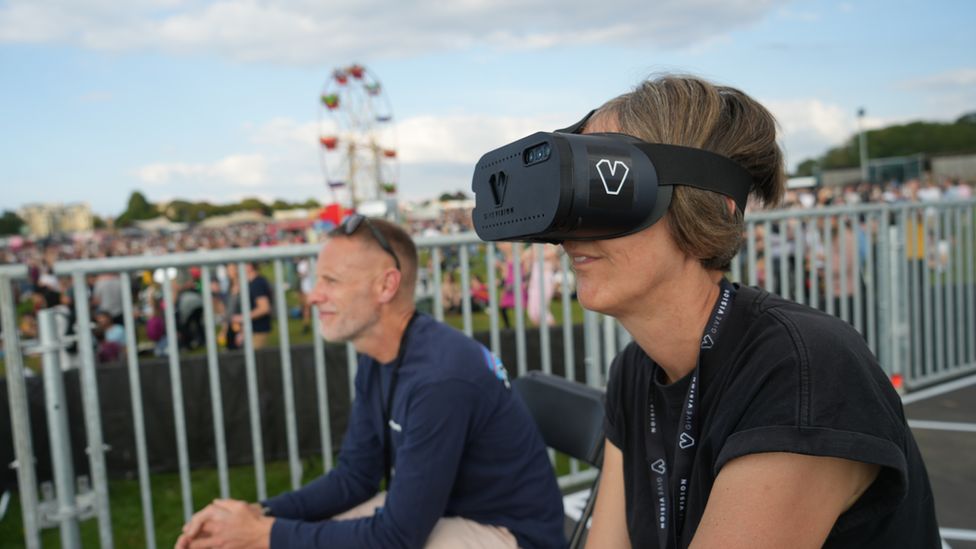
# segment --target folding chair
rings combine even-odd
[[[603,392],[595,388],[537,371],[531,371],[513,381],[513,385],[527,406],[537,425],[547,446],[578,460],[585,462],[598,469],[598,474],[592,485],[581,516],[574,527],[570,540],[570,548],[580,547],[595,502],[604,445],[603,419],[604,415]]]

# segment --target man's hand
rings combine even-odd
[[[263,515],[260,506],[237,500],[224,500],[218,499],[194,515],[184,527],[183,532],[176,542],[175,549],[198,549],[216,547],[223,549],[265,549],[269,547],[271,529],[274,519]]]

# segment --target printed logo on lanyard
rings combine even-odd
[[[678,547],[687,507],[687,501],[690,490],[690,478],[695,455],[699,427],[697,415],[700,365],[705,351],[711,350],[717,342],[721,325],[727,316],[735,292],[733,286],[724,278],[720,284],[720,294],[702,336],[698,361],[692,373],[678,424],[678,434],[674,452],[674,463],[668,468],[664,443],[661,436],[652,390],[649,394],[649,434],[645,439],[648,462],[651,472],[657,519],[659,547],[663,549]]]

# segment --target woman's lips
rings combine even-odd
[[[598,257],[589,256],[581,254],[571,254],[572,263],[574,267],[583,266],[591,263],[598,260]]]

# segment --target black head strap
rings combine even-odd
[[[725,156],[702,149],[671,145],[641,142],[637,145],[651,160],[657,171],[659,185],[683,185],[714,192],[730,197],[734,200],[740,212],[744,212],[753,182],[751,174],[740,165]],[[555,130],[555,133],[580,134],[589,120],[596,113],[596,109],[590,111],[579,121],[565,128]]]
[[[588,113],[579,121],[565,128],[555,130],[554,133],[559,133],[580,134],[588,121],[596,111],[596,108]]]
[[[683,185],[718,193],[733,198],[740,212],[744,212],[753,180],[751,174],[740,165],[725,156],[701,149],[673,145],[650,143],[642,143],[635,145],[650,158],[657,173],[659,185]]]

